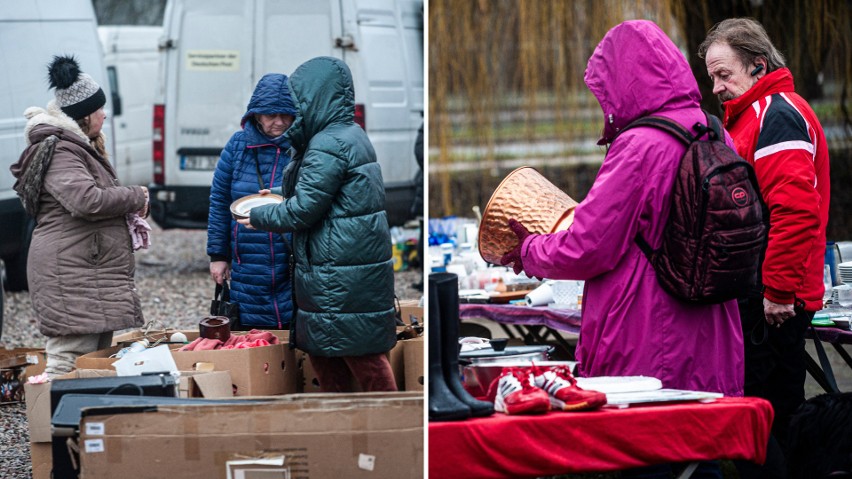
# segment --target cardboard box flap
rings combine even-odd
[[[20,353],[20,354],[4,357],[0,357],[0,369],[4,369],[13,368],[21,366],[25,366],[31,364],[38,364],[38,358],[35,354]]]
[[[193,379],[196,386],[200,392],[202,397],[207,398],[228,398],[233,397],[233,387],[230,373],[227,371],[214,371],[206,373],[193,375]]]
[[[406,325],[410,325],[414,326],[417,325],[421,326],[425,323],[424,308],[420,306],[419,300],[399,300],[399,308],[397,312],[398,318]]]
[[[24,373],[25,377],[34,376],[43,373],[46,363],[46,358],[44,349],[34,348],[24,348],[6,349],[0,348],[0,369],[11,368],[22,366],[26,366]]]
[[[24,383],[26,406],[26,413],[28,421],[28,427],[31,442],[47,442],[51,441],[50,414],[51,407],[50,390],[50,383],[36,384]]]

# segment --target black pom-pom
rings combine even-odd
[[[48,67],[48,76],[50,87],[60,89],[66,89],[76,82],[81,72],[78,62],[73,56],[54,56],[53,60]]]

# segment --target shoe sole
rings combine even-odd
[[[597,400],[591,401],[587,400],[576,403],[567,403],[551,396],[550,400],[552,408],[556,410],[569,411],[597,408],[603,406],[606,402],[606,400]]]
[[[542,396],[542,398],[537,398],[533,401],[526,401],[516,404],[506,404],[503,400],[499,401],[500,408],[498,410],[498,403],[495,401],[495,409],[508,415],[529,414],[542,414],[548,412],[551,408],[551,404],[549,400],[545,400]]]

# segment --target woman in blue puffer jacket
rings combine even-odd
[[[231,302],[239,304],[242,328],[288,329],[293,309],[289,265],[289,235],[248,229],[233,220],[230,210],[231,203],[239,198],[281,185],[283,172],[290,159],[288,152],[290,145],[284,138],[284,134],[294,119],[296,112],[289,90],[287,76],[282,74],[266,74],[258,82],[241,122],[242,130],[236,132],[227,143],[217,164],[211,189],[208,225],[207,253],[210,258],[210,274],[217,284],[231,278]]]

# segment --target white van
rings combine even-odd
[[[304,61],[317,56],[332,56],[344,60],[351,69],[355,85],[356,120],[362,123],[375,147],[385,182],[390,223],[398,225],[407,219],[414,194],[417,165],[412,151],[417,132],[423,120],[423,0],[250,0],[238,2],[227,0],[172,0],[167,4],[164,21],[159,100],[154,109],[152,216],[163,228],[182,227],[206,228],[210,186],[218,156],[232,134],[240,128],[240,121],[257,81],[268,72],[289,74]]]
[[[6,265],[6,288],[15,292],[27,288],[26,273],[27,256],[34,220],[25,214],[20,201],[13,189],[14,178],[9,172],[9,167],[18,160],[25,147],[24,128],[27,122],[22,113],[30,106],[45,106],[54,96],[53,91],[48,89],[47,66],[54,55],[71,54],[77,58],[82,70],[90,75],[101,85],[108,99],[105,109],[108,119],[104,126],[104,131],[109,141],[108,151],[114,151],[112,140],[110,92],[103,63],[96,22],[91,0],[28,0],[24,2],[4,2],[0,12],[0,43],[2,50],[0,57],[0,168],[4,173],[0,175],[0,254]]]
[[[152,118],[158,79],[159,57],[158,44],[163,31],[161,26],[122,26],[98,26],[99,37],[104,51],[104,61],[112,97],[115,152],[113,160],[121,185],[148,185],[152,180]]]

